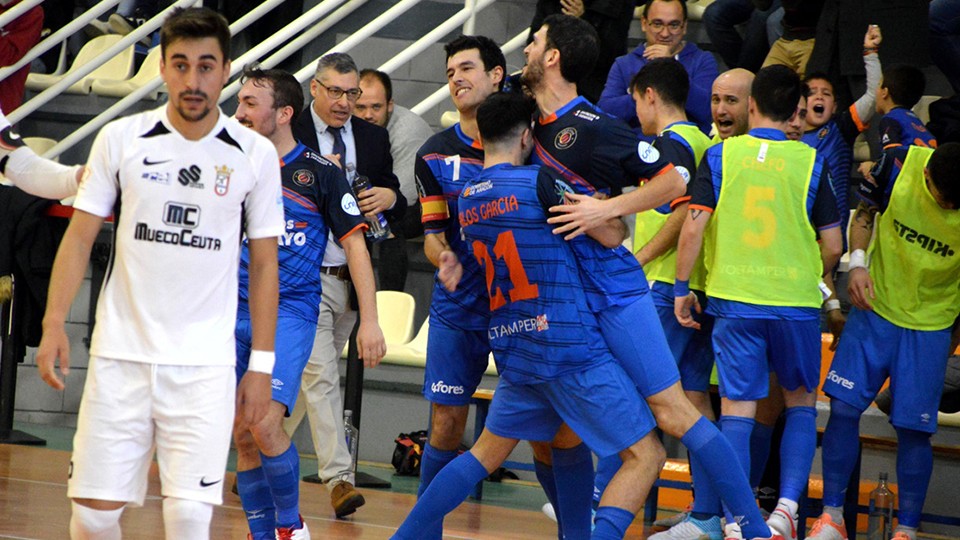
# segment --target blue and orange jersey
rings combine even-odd
[[[834,194],[841,221],[841,226],[845,229],[849,216],[849,185],[853,155],[853,144],[859,133],[866,129],[867,125],[861,121],[856,111],[855,105],[851,105],[847,110],[833,118],[823,126],[806,132],[801,136],[801,141],[817,150],[817,154],[825,160],[830,172],[830,184]]]
[[[626,187],[653,180],[673,167],[653,145],[638,140],[635,133],[624,123],[607,115],[582,97],[577,97],[550,116],[539,118],[534,128],[535,148],[531,159],[532,163],[552,168],[579,194],[593,195],[598,192],[616,196]],[[595,313],[612,305],[627,305],[649,291],[644,273],[634,256],[624,246],[599,252],[583,247],[584,243],[578,238],[571,242],[571,246],[578,253],[588,300]]]
[[[285,223],[284,235],[278,239],[279,286],[279,314],[317,321],[321,296],[320,267],[330,230],[336,239],[342,239],[356,231],[363,231],[367,227],[341,169],[304,145],[298,144],[296,148],[281,159],[281,174]],[[249,247],[246,238],[242,246],[239,279],[240,302],[239,317],[249,317],[248,296]]]
[[[463,277],[455,292],[447,291],[436,279],[430,309],[431,324],[442,324],[447,327],[464,330],[486,330],[489,318],[489,311],[480,270],[463,241],[459,223],[456,219],[459,195],[467,181],[477,176],[482,168],[484,156],[480,143],[464,134],[458,123],[428,139],[418,151],[416,159],[415,172],[422,208],[422,219],[425,234],[442,234],[463,265]]]
[[[881,120],[879,126],[881,145],[884,149],[896,145],[910,146],[912,145],[933,148],[937,148],[937,142],[934,136],[929,132],[921,119],[909,109],[902,107],[896,107],[885,114]]]
[[[552,232],[553,227],[546,222],[549,208],[563,202],[563,194],[571,189],[555,172],[536,166],[516,166],[501,164],[483,170],[478,177],[468,182],[460,197],[457,217],[471,250],[471,255],[481,268],[491,314],[488,335],[500,376],[511,383],[528,384],[548,381],[613,359],[600,334],[600,327],[585,297],[577,255],[570,244]],[[600,245],[590,240],[600,250]]]

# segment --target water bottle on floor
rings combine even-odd
[[[344,427],[346,444],[351,456],[351,467],[355,473],[357,469],[358,447],[359,432],[353,423],[353,415],[352,410],[344,410]]]
[[[877,488],[870,493],[869,506],[869,514],[867,534],[867,540],[888,540],[892,537],[893,528],[892,524],[895,500],[895,495],[889,488],[887,482],[888,476],[886,472],[880,472]]]

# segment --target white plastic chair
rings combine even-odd
[[[48,88],[91,61],[118,42],[124,36],[114,35],[104,35],[92,39],[81,48],[69,69],[62,75],[32,73],[28,75],[26,87],[31,90],[39,92]],[[133,67],[134,46],[131,45],[85,76],[66,89],[64,93],[81,94],[89,94],[94,80],[99,79],[125,80],[131,76]]]
[[[42,137],[24,137],[22,140],[24,144],[32,150],[38,155],[42,155],[58,143],[58,141],[54,139]],[[58,159],[54,157],[54,161],[58,161]]]
[[[148,83],[160,74],[159,62],[161,58],[160,47],[156,46],[149,51],[140,68],[133,77],[125,80],[97,79],[93,81],[92,90],[96,95],[111,97],[124,97]],[[159,94],[165,87],[162,85],[147,95],[148,99],[157,100]]]
[[[392,345],[402,345],[408,343],[413,337],[413,323],[415,307],[415,300],[413,296],[405,292],[393,291],[377,291],[376,297],[380,326],[388,347]]]

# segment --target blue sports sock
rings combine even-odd
[[[733,454],[740,464],[743,471],[750,471],[750,440],[755,422],[752,418],[743,417],[728,415],[722,415],[719,421],[721,431],[727,440],[733,450]],[[724,512],[728,523],[735,523],[735,516],[725,504],[724,506]]]
[[[272,457],[261,454],[262,469],[269,486],[276,510],[276,521],[277,527],[298,527],[300,523],[299,503],[300,461],[295,445],[291,442],[287,450],[277,456]]]
[[[250,470],[237,472],[237,483],[238,491],[249,528],[254,540],[260,540],[273,539],[275,534],[275,510],[272,496],[262,466]]]
[[[730,467],[730,456],[734,455],[734,450],[723,434],[705,417],[701,417],[683,436],[681,440],[691,454],[696,456],[697,460],[704,470],[705,480],[699,484],[712,483],[713,490],[722,494],[722,498],[732,515],[738,517],[741,528],[745,538],[766,537],[771,535],[760,513],[743,467]]]
[[[749,478],[751,488],[758,488],[767,464],[771,450],[771,442],[775,427],[756,422],[751,437],[751,467]]]
[[[554,477],[553,467],[535,459],[534,462],[535,474],[554,510],[557,519],[559,540],[563,540],[563,528],[562,517],[558,510],[559,506],[557,499],[557,489]]]
[[[831,411],[822,442],[823,498],[823,506],[843,507],[845,501],[846,491],[859,451],[859,424],[861,412],[855,408],[837,399],[831,399],[830,405]]]
[[[426,443],[421,459],[420,482],[418,488],[418,498],[425,492],[435,477],[445,466],[456,458],[460,453],[456,450],[439,450]],[[442,536],[442,531],[443,521],[441,517],[432,528],[422,530],[420,537],[426,540],[439,540]]]
[[[720,495],[714,487],[709,475],[697,453],[688,449],[688,453],[691,475],[694,491],[694,498],[691,516],[700,520],[705,520],[714,515],[720,515],[722,511]]]
[[[622,461],[617,453],[610,456],[598,459],[594,483],[594,491],[593,498],[595,507],[598,506],[601,497],[607,486],[622,464]]]
[[[932,434],[904,428],[897,427],[898,445],[896,469],[899,492],[898,497],[899,506],[898,511],[898,519],[899,525],[913,528],[918,528],[933,468],[933,456],[930,438]]]
[[[588,538],[592,527],[592,502],[594,482],[594,473],[592,455],[586,444],[581,443],[575,447],[568,449],[552,449],[553,469],[557,492],[557,508],[558,522],[562,521],[563,527],[561,531],[565,538]]]
[[[421,496],[393,538],[400,540],[405,539],[422,539],[424,530],[430,530],[443,521],[443,517],[462,503],[474,486],[488,475],[487,470],[469,451],[452,461],[435,476],[436,481]]]
[[[816,449],[817,438],[816,425],[816,419],[817,413],[815,407],[788,407],[785,412],[785,420],[784,433],[780,449],[781,465],[780,498],[785,498],[798,503],[808,484],[810,472]]]
[[[610,506],[601,506],[597,510],[595,519],[596,525],[590,538],[593,540],[622,540],[626,534],[628,528],[635,518],[634,514],[621,508]]]

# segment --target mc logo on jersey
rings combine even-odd
[[[215,167],[216,174],[214,192],[219,196],[225,196],[228,192],[230,176],[233,170],[226,166]]]
[[[184,228],[192,229],[198,226],[200,217],[200,207],[195,205],[175,202],[168,202],[164,204],[163,219],[163,223],[167,225]]]

